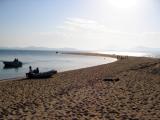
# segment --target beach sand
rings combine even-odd
[[[160,118],[160,60],[151,58],[142,58],[130,57],[126,59],[119,60],[113,63],[92,67],[76,70],[59,73],[48,79],[28,79],[18,80],[4,81],[0,82],[0,119],[32,119],[39,120],[43,119],[60,120],[100,120],[98,119],[107,120],[159,120]],[[119,81],[103,81],[108,76],[119,78]]]

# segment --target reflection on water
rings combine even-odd
[[[6,70],[7,71],[12,69],[13,70],[16,72],[18,72],[19,68],[13,68],[5,67],[4,65],[3,70]]]

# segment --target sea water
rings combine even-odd
[[[42,51],[24,50],[0,50],[0,80],[5,79],[9,79],[21,77],[25,77],[25,72],[26,74],[29,70],[29,65],[30,67],[31,65],[34,70],[37,66],[39,68],[40,72],[43,72],[48,71],[54,69],[58,71],[59,72],[71,70],[88,67],[94,66],[102,64],[110,63],[116,61],[116,59],[112,58],[107,58],[95,56],[74,55],[68,54],[62,54],[60,51],[58,54],[54,51]],[[4,68],[3,62],[1,61],[12,61],[16,58],[23,62],[23,66],[19,68],[9,68],[11,69]]]

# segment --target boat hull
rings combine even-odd
[[[15,68],[22,67],[22,62],[11,62],[5,61],[3,62],[4,64],[4,68]]]
[[[52,70],[47,72],[38,73],[34,74],[36,73],[26,73],[26,77],[29,78],[35,79],[42,78],[48,78],[57,73],[57,71],[56,70]]]

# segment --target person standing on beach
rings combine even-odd
[[[39,68],[37,67],[36,69],[36,73],[39,73]]]
[[[29,66],[29,73],[30,73],[34,72],[32,70],[32,68],[33,67]]]

